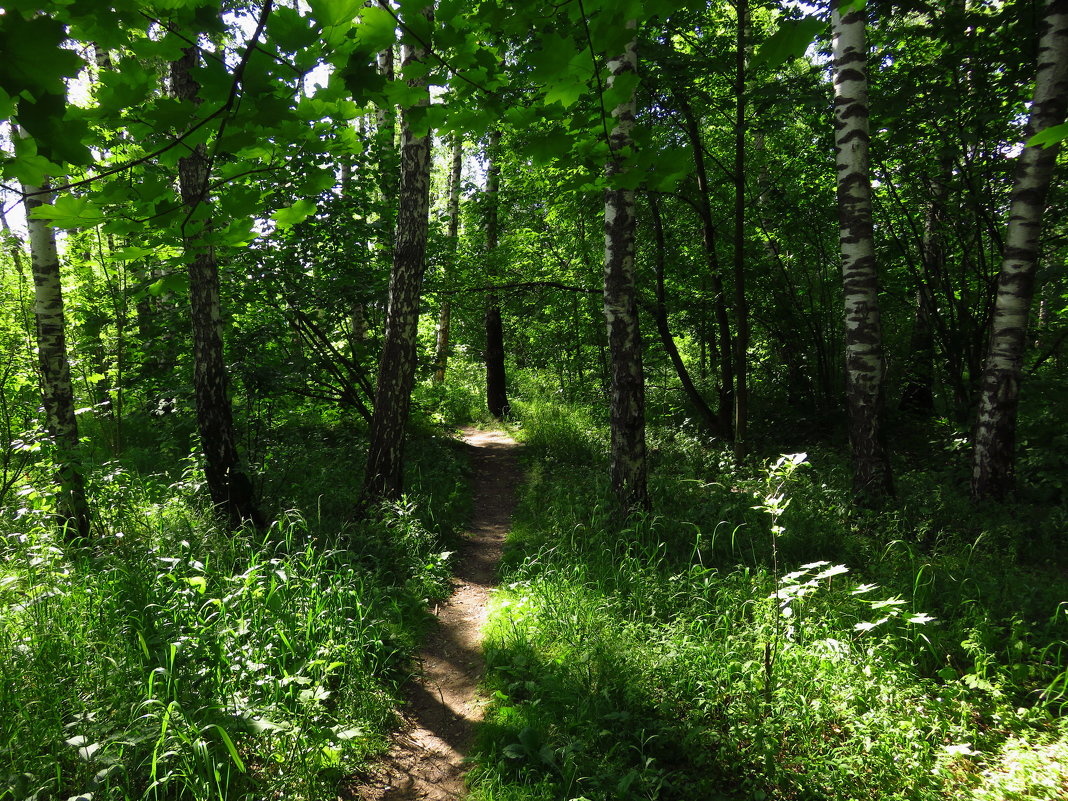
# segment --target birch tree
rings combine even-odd
[[[632,146],[631,134],[635,123],[636,101],[633,92],[611,112],[614,123],[609,140],[611,156],[606,166],[607,182],[604,218],[605,244],[603,302],[608,334],[611,369],[610,419],[611,429],[610,473],[613,489],[622,507],[628,510],[648,509],[647,472],[644,408],[644,382],[641,345],[635,293],[634,259],[635,239],[635,199],[633,190],[613,187],[613,180],[621,174],[623,153]],[[622,76],[637,73],[636,43],[632,38],[622,54],[608,62],[608,89]],[[636,20],[627,22],[627,28],[636,28]]]
[[[864,501],[875,501],[893,492],[888,456],[880,427],[883,392],[884,365],[873,233],[869,149],[866,13],[864,3],[832,0],[834,117],[841,260],[845,311],[846,391],[855,493]]]
[[[996,299],[983,375],[975,431],[971,483],[973,498],[1004,498],[1013,488],[1015,465],[1015,433],[1021,375],[1040,244],[1039,240],[1049,187],[1059,150],[1059,144],[1025,146],[1018,159]],[[1026,131],[1027,139],[1064,122],[1068,103],[1068,0],[1048,0],[1039,44],[1035,89]]]
[[[420,91],[420,100],[402,113],[398,212],[383,346],[379,365],[362,502],[398,498],[403,491],[403,444],[415,374],[416,344],[421,287],[425,269],[429,205],[431,138],[429,132],[421,136],[413,128],[414,118],[423,116],[430,102],[425,74],[408,81],[409,86]],[[425,43],[414,40],[402,46],[402,72],[426,59],[427,52]],[[433,18],[433,6],[426,6],[420,14],[430,23]]]
[[[52,193],[47,178],[40,187],[22,184],[27,219],[35,297],[34,307],[40,370],[42,403],[45,414],[47,431],[53,443],[57,483],[59,490],[58,516],[61,529],[68,538],[86,538],[89,534],[90,519],[79,452],[79,436],[66,343],[66,327],[59,260],[54,230],[41,219],[36,219],[32,211],[51,202]]]

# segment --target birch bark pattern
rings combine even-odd
[[[460,185],[462,176],[463,140],[461,134],[454,134],[449,189],[448,212],[449,220],[447,229],[448,243],[448,253],[445,264],[443,285],[446,292],[450,291],[456,264],[458,249]],[[451,327],[451,303],[449,294],[444,294],[440,304],[435,346],[435,363],[434,382],[440,384],[444,382],[448,359]]]
[[[205,460],[205,478],[213,504],[234,529],[247,519],[260,527],[264,522],[254,502],[252,485],[240,465],[228,391],[228,377],[224,358],[219,276],[214,248],[204,240],[210,227],[209,166],[203,145],[198,145],[178,161],[178,184],[186,218],[183,224],[182,237],[190,284],[190,306],[193,348],[193,380],[198,429]],[[199,53],[194,45],[183,50],[183,58],[171,63],[171,88],[176,100],[199,106],[199,84],[191,77]]]
[[[976,420],[971,483],[972,497],[1002,499],[1012,490],[1015,477],[1015,434],[1023,356],[1026,348],[1027,328],[1034,289],[1039,240],[1048,192],[1059,148],[1058,144],[1047,147],[1025,147],[1019,156],[1009,211],[1009,218]],[[1068,101],[1068,0],[1051,0],[1047,3],[1038,53],[1035,90],[1024,141],[1047,128],[1064,123]]]
[[[843,16],[840,11],[841,0],[831,0],[833,40],[834,117],[841,256],[845,313],[846,389],[853,468],[854,493],[864,502],[873,502],[894,493],[888,457],[881,430],[884,367],[873,234],[869,149],[866,10],[853,10]]]
[[[486,340],[485,362],[486,368],[487,409],[497,420],[502,420],[510,414],[507,392],[503,330],[499,297],[496,291],[487,292],[486,310],[484,321]],[[499,157],[501,134],[499,130],[494,130],[490,132],[487,150],[486,211],[486,274],[491,284],[499,279],[499,266],[498,262],[500,162]]]
[[[412,132],[410,114],[407,110],[402,114],[397,223],[383,345],[379,366],[373,417],[370,425],[368,458],[365,473],[362,503],[367,504],[378,500],[399,498],[403,491],[403,444],[415,371],[417,329],[421,287],[424,274],[428,226],[431,135],[417,136]],[[402,68],[426,58],[426,49],[419,43],[402,47]],[[429,106],[430,99],[425,76],[409,81],[409,86],[422,89],[416,108]],[[434,7],[428,6],[420,12],[432,22]]]
[[[649,508],[644,410],[644,379],[634,277],[635,203],[633,190],[612,187],[613,181],[622,171],[619,153],[632,145],[631,133],[635,122],[636,104],[633,94],[611,112],[614,122],[609,141],[611,156],[606,166],[605,215],[604,308],[609,344],[611,368],[610,420],[611,432],[610,473],[614,491],[621,506],[629,512]],[[637,73],[636,43],[633,39],[620,56],[608,62],[608,88],[612,86],[620,75]],[[626,23],[629,29],[636,29],[636,20]]]
[[[47,430],[53,442],[57,484],[59,489],[58,513],[60,529],[68,539],[89,537],[90,519],[79,452],[79,437],[65,335],[65,319],[60,268],[54,231],[42,220],[33,219],[31,211],[52,201],[47,179],[41,187],[23,185],[35,296],[34,305],[41,380],[42,403],[45,413]]]

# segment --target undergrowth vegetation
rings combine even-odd
[[[735,467],[730,454],[685,426],[672,423],[650,428],[655,515],[623,522],[612,515],[605,465],[607,431],[588,410],[534,400],[514,403],[527,466],[526,483],[487,637],[491,704],[473,783],[480,799],[983,799],[1054,799],[1068,797],[1068,726],[1062,714],[1068,702],[1068,577],[1063,568],[1064,509],[1058,505],[970,508],[952,452],[940,457],[944,474],[901,473],[898,503],[875,513],[850,503],[848,466],[827,449]]]
[[[428,393],[408,449],[410,495],[365,520],[353,522],[366,437],[350,423],[328,416],[294,413],[264,432],[252,450],[266,501],[278,512],[268,530],[223,531],[204,504],[203,475],[194,454],[174,474],[152,473],[151,431],[131,422],[124,459],[95,463],[90,474],[99,537],[86,549],[68,548],[54,534],[49,476],[31,470],[14,503],[0,517],[0,799],[328,799],[384,746],[415,647],[428,620],[427,605],[446,594],[455,533],[466,518],[468,502],[462,457],[438,424],[456,419],[448,405],[463,407],[462,388],[441,397]],[[156,450],[182,445],[165,438]]]

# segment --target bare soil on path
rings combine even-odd
[[[368,801],[450,801],[465,796],[463,776],[466,768],[464,761],[478,721],[482,719],[483,703],[476,690],[484,672],[481,637],[489,597],[516,501],[515,490],[522,476],[516,457],[517,443],[501,430],[464,429],[463,440],[471,450],[473,506],[468,536],[456,554],[452,596],[434,610],[438,621],[418,658],[417,672],[406,689],[407,704],[402,711],[404,722],[389,752],[371,776],[343,796]]]

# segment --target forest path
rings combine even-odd
[[[418,658],[420,669],[406,688],[407,703],[402,712],[404,724],[385,759],[370,778],[347,797],[375,801],[451,801],[464,797],[464,760],[483,710],[476,688],[485,670],[480,637],[487,614],[487,605],[509,527],[521,473],[516,456],[517,443],[501,430],[463,429],[463,440],[471,448],[473,511],[467,537],[456,554],[452,596],[434,610],[438,620]]]

